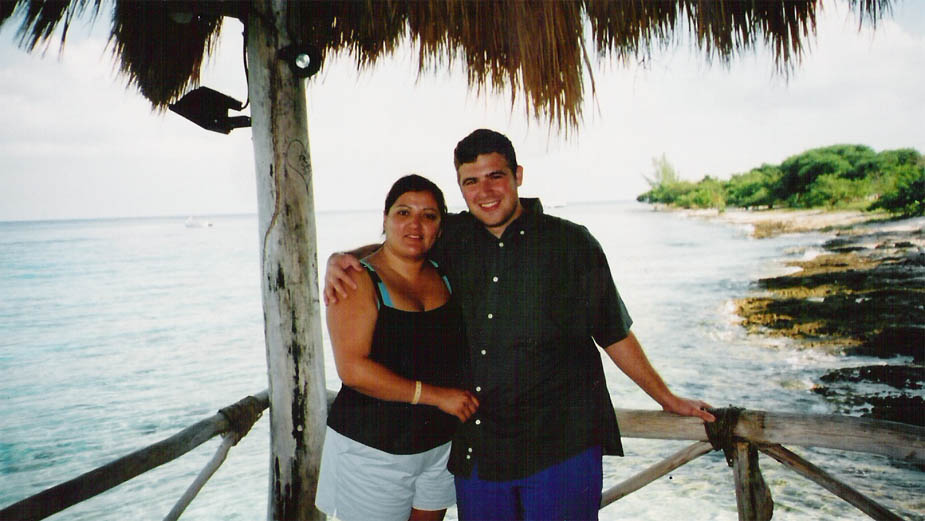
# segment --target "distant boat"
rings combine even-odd
[[[212,227],[212,223],[208,221],[202,221],[191,216],[186,219],[184,225],[188,228],[193,228]]]

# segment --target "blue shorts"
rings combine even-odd
[[[597,445],[566,460],[522,479],[501,482],[480,480],[477,474],[477,466],[473,467],[471,476],[467,478],[456,476],[455,480],[458,516],[461,521],[477,520],[481,521],[502,520],[597,520],[601,502],[603,481],[602,472],[602,449]]]

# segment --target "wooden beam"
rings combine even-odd
[[[178,521],[182,514],[192,501],[198,494],[202,488],[224,462],[231,447],[237,442],[236,435],[232,434],[223,437],[222,442],[216,452],[207,464],[200,472],[192,483],[173,507],[164,518],[164,521]]]
[[[778,444],[821,447],[878,454],[912,462],[925,463],[925,428],[906,424],[846,416],[782,413],[748,410],[741,412],[740,420],[734,432],[736,436],[761,444]],[[616,409],[621,435],[625,437],[703,441],[708,441],[701,419],[691,417],[683,417],[661,411],[628,410]]]
[[[925,462],[925,428],[901,423],[846,416],[801,414],[795,413],[772,413],[761,411],[744,411],[734,434],[760,444],[772,444],[812,446],[873,453],[909,461]]]
[[[735,490],[739,521],[769,521],[773,514],[773,502],[771,494],[761,473],[756,448],[751,444],[745,441],[736,441],[733,459],[733,469],[735,481]]]
[[[779,445],[758,445],[759,450],[800,474],[818,484],[862,511],[873,519],[887,521],[902,521],[902,519],[877,502],[865,496],[851,487],[835,478],[823,470],[798,455]]]
[[[681,416],[663,411],[615,409],[620,431],[621,437],[681,440],[708,441],[703,422],[700,418]]]
[[[643,487],[685,464],[703,455],[713,451],[711,444],[706,442],[697,442],[671,455],[667,458],[603,492],[601,506],[603,508],[612,503]]]
[[[195,424],[161,441],[145,447],[58,485],[52,487],[0,510],[0,520],[37,520],[42,519],[117,486],[143,473],[182,456],[218,434],[227,432],[232,428],[225,415],[218,413]],[[254,395],[261,410],[266,408],[268,403],[267,391]]]

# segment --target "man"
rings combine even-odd
[[[583,226],[543,214],[540,202],[517,197],[524,176],[510,140],[495,131],[478,129],[459,142],[454,152],[457,181],[469,211],[446,219],[443,236],[430,254],[446,271],[461,305],[467,327],[473,390],[479,401],[479,410],[461,427],[454,441],[448,467],[455,476],[460,520],[521,519],[597,519],[602,489],[602,455],[623,455],[616,420],[595,343],[601,346],[614,363],[667,411],[714,421],[706,403],[674,396],[651,365],[630,328],[632,322],[618,294],[601,247]],[[344,284],[353,284],[344,271],[356,266],[352,257],[331,256],[326,277],[325,299],[348,296]]]

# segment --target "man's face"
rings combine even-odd
[[[522,169],[519,165],[513,173],[503,155],[496,153],[478,155],[475,162],[461,164],[457,171],[458,182],[463,196],[472,215],[484,224],[487,229],[497,237],[501,236],[506,227],[523,212],[519,201],[517,189],[522,184]]]

